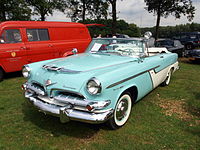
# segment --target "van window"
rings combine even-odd
[[[27,29],[27,33],[28,41],[45,41],[49,40],[49,36],[48,29]]]
[[[17,43],[22,42],[21,33],[20,35],[20,30],[18,29],[7,29],[5,30],[4,30],[0,38],[1,40],[0,44],[1,43],[7,43],[5,44],[13,43]]]

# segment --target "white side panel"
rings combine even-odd
[[[150,71],[151,77],[153,82],[153,86],[154,88],[161,84],[165,79],[166,79],[168,71],[171,66],[168,67],[157,73],[153,70]]]
[[[173,72],[174,71],[176,71],[179,67],[178,66],[178,62],[177,62],[171,65],[159,72],[155,72],[155,70],[152,70],[148,72],[150,73],[152,80],[153,84],[153,88],[157,87],[159,85],[163,82],[164,82],[165,78],[166,80],[167,74],[170,70],[172,68],[174,68]]]

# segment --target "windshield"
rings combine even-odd
[[[112,38],[105,39],[105,38],[103,39],[93,39],[93,40],[90,44],[87,50],[87,52],[93,53],[97,53],[106,54],[104,53],[111,54],[125,56],[136,57],[134,56],[139,56],[142,54],[144,54],[144,44],[141,40],[127,39],[122,39]]]

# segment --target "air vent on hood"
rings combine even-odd
[[[48,65],[43,65],[43,68],[47,70],[53,71],[57,71],[65,73],[80,73],[81,71],[72,70],[68,69],[66,69],[63,67],[59,67]]]

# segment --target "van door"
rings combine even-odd
[[[0,37],[0,56],[1,54],[0,61],[0,66],[1,64],[5,71],[6,72],[12,72],[21,70],[23,65],[27,64],[26,52],[26,48],[24,42],[24,38],[23,38],[21,33],[22,30],[18,28],[13,28],[11,29],[4,29]]]
[[[28,62],[30,63],[44,60],[51,59],[55,58],[55,53],[54,48],[50,40],[50,38],[49,33],[47,27],[46,29],[42,28],[44,29],[26,29],[26,33],[27,39],[26,43],[27,53]]]

